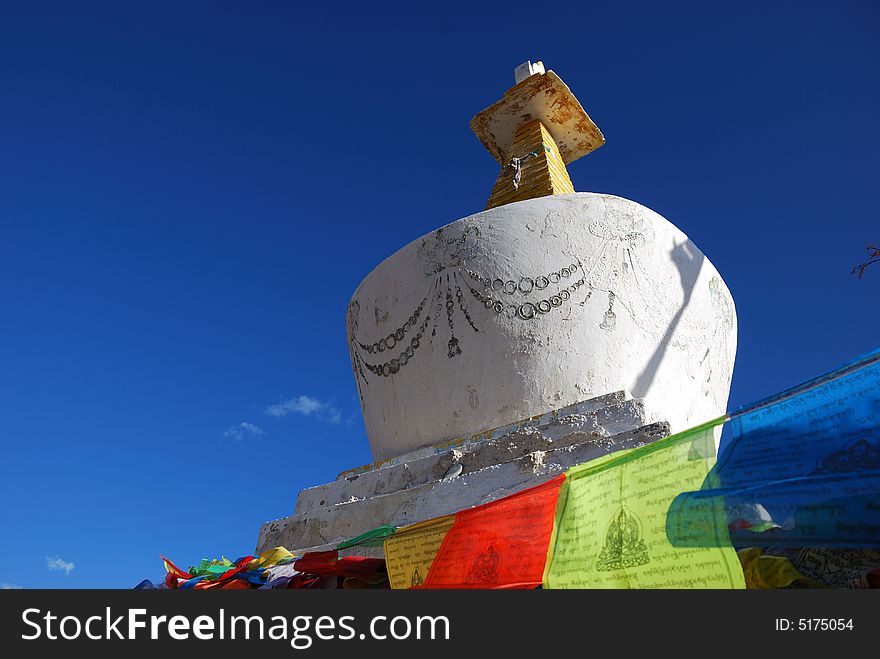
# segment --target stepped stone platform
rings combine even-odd
[[[669,423],[654,420],[642,399],[633,399],[624,390],[581,402],[506,426],[434,447],[425,447],[394,459],[342,473],[334,482],[306,489],[299,494],[293,516],[262,524],[256,549],[258,553],[280,545],[294,552],[325,549],[383,524],[403,526],[489,502],[544,482],[571,467],[619,450],[640,446],[669,435]],[[381,555],[381,548],[367,553]]]

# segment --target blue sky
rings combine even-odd
[[[232,558],[252,552],[260,522],[292,513],[297,491],[371,460],[344,341],[344,311],[358,281],[393,250],[437,227],[483,208],[498,167],[469,131],[468,119],[511,86],[514,65],[540,58],[568,83],[606,135],[607,145],[569,168],[576,190],[617,194],[644,203],[677,224],[713,261],[734,294],[739,320],[739,346],[730,405],[756,400],[879,346],[880,264],[860,281],[849,274],[869,242],[880,241],[877,201],[880,143],[880,8],[867,2],[607,3],[438,5],[433,9],[359,3],[300,8],[288,2],[6,3],[0,15],[0,583],[29,587],[131,587],[144,577],[161,578],[160,551],[184,566],[223,553]]]

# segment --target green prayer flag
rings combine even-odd
[[[221,560],[216,560],[202,559],[199,566],[191,566],[188,571],[193,577],[204,576],[211,577],[218,576],[235,567],[232,561],[225,557],[222,557]]]
[[[671,503],[680,492],[699,489],[715,460],[714,429],[724,422],[723,417],[698,427],[657,441],[646,446],[612,454],[568,470],[557,504],[554,533],[551,539],[543,581],[546,588],[745,588],[740,561],[729,542],[719,540],[720,547],[674,547],[666,536],[666,516]],[[719,537],[726,537],[726,528],[720,528]]]
[[[396,527],[388,525],[383,525],[362,534],[349,540],[341,542],[337,546],[337,550],[341,550],[357,546],[378,547],[384,545],[384,539],[392,535],[396,532]]]

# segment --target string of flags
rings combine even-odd
[[[281,546],[254,557],[206,559],[184,571],[163,557],[167,576],[158,586],[145,579],[137,588],[210,589],[391,588],[395,589],[472,588],[880,588],[880,349],[822,376],[702,425],[637,448],[616,452],[574,467],[537,486],[477,507],[400,528],[384,525],[339,544],[335,549],[296,556]],[[349,554],[364,547],[383,547],[384,559]],[[723,428],[731,433],[722,437],[717,460],[714,441]]]
[[[779,547],[831,547],[868,549],[880,548],[880,384],[880,349],[835,370],[759,403],[734,410],[728,417],[732,436],[722,443],[718,460],[700,487],[679,494],[670,508],[667,521],[670,539],[678,546],[717,546],[719,524],[729,528],[721,541]]]

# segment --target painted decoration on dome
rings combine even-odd
[[[596,238],[591,253],[580,256],[558,255],[558,267],[550,271],[511,273],[485,271],[480,267],[481,233],[477,225],[443,227],[420,241],[416,254],[430,283],[420,301],[391,331],[379,336],[363,336],[359,329],[360,303],[353,299],[349,306],[347,324],[353,369],[359,386],[368,383],[367,373],[379,378],[392,377],[406,368],[429,343],[432,350],[441,349],[448,359],[456,359],[467,352],[466,335],[479,332],[480,323],[506,321],[529,323],[537,322],[556,309],[583,307],[592,297],[600,297],[605,308],[597,327],[610,333],[619,328],[618,315],[622,306],[635,326],[658,340],[689,353],[688,370],[691,378],[728,378],[730,373],[711,374],[711,364],[726,363],[726,359],[708,359],[710,351],[728,352],[728,338],[734,323],[732,304],[719,277],[710,282],[710,298],[717,315],[714,324],[680,317],[694,290],[685,288],[683,302],[662,294],[671,282],[658,282],[645,265],[649,250],[654,250],[655,233],[648,219],[612,209],[588,225],[589,233]],[[675,246],[670,256],[683,283],[694,272],[696,253],[687,244]],[[388,320],[388,312],[382,312],[381,321]]]

